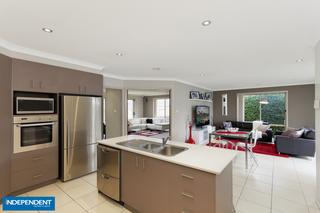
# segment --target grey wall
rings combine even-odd
[[[104,95],[104,96],[106,100],[106,110],[105,114],[106,118],[106,128],[107,138],[111,138],[115,137],[122,136],[122,90],[120,89],[109,89],[109,88],[105,90]]]
[[[12,64],[11,58],[0,54],[0,115],[0,200],[2,197],[2,195],[7,195],[10,191],[10,184],[11,176],[10,178],[11,170],[10,172],[11,166],[11,157],[13,144],[12,133],[12,101],[11,78],[12,80],[11,73],[11,68]]]
[[[219,124],[224,121],[229,120],[237,120],[237,94],[240,93],[263,92],[274,91],[288,91],[288,126],[295,128],[304,127],[308,127],[315,128],[315,112],[313,106],[314,106],[315,88],[316,87],[312,84],[308,85],[287,86],[279,87],[274,87],[250,89],[219,91],[214,92],[213,98],[214,102],[213,107],[213,119],[215,124]],[[222,116],[222,108],[221,95],[226,93],[228,94],[228,116]]]
[[[129,95],[128,94],[128,99],[134,100],[134,118],[140,118],[144,117],[144,101],[143,96]]]

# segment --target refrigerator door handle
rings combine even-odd
[[[66,133],[67,137],[66,136],[67,140],[66,143],[67,147],[66,154],[67,162],[67,166],[69,163],[69,144],[70,136],[69,127],[69,123],[67,120],[67,135]]]

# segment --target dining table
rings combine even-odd
[[[233,139],[243,141],[245,144],[245,168],[248,169],[248,144],[250,141],[251,136],[251,132],[243,131],[233,131],[233,132],[226,130],[218,130],[209,134],[209,141],[211,142],[212,135],[213,137],[220,139]]]

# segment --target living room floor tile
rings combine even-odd
[[[246,213],[254,212],[293,213],[297,212],[302,213],[320,213],[315,201],[316,189],[316,166],[314,158],[295,158],[293,157],[285,158],[273,156],[267,156],[256,154],[258,161],[258,166],[254,164],[252,160],[249,161],[249,166],[247,170],[245,170],[245,166],[244,153],[239,153],[239,155],[234,162],[234,187],[238,188],[233,190],[237,193],[240,187],[243,187],[242,191],[235,205],[237,212]],[[249,173],[248,176],[243,175]]]

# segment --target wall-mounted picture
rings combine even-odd
[[[228,103],[227,94],[222,94],[222,115],[224,116],[228,116]]]
[[[200,99],[200,93],[197,91],[190,91],[190,99]]]
[[[212,100],[212,93],[210,92],[206,92],[205,95],[204,95],[206,100]]]

